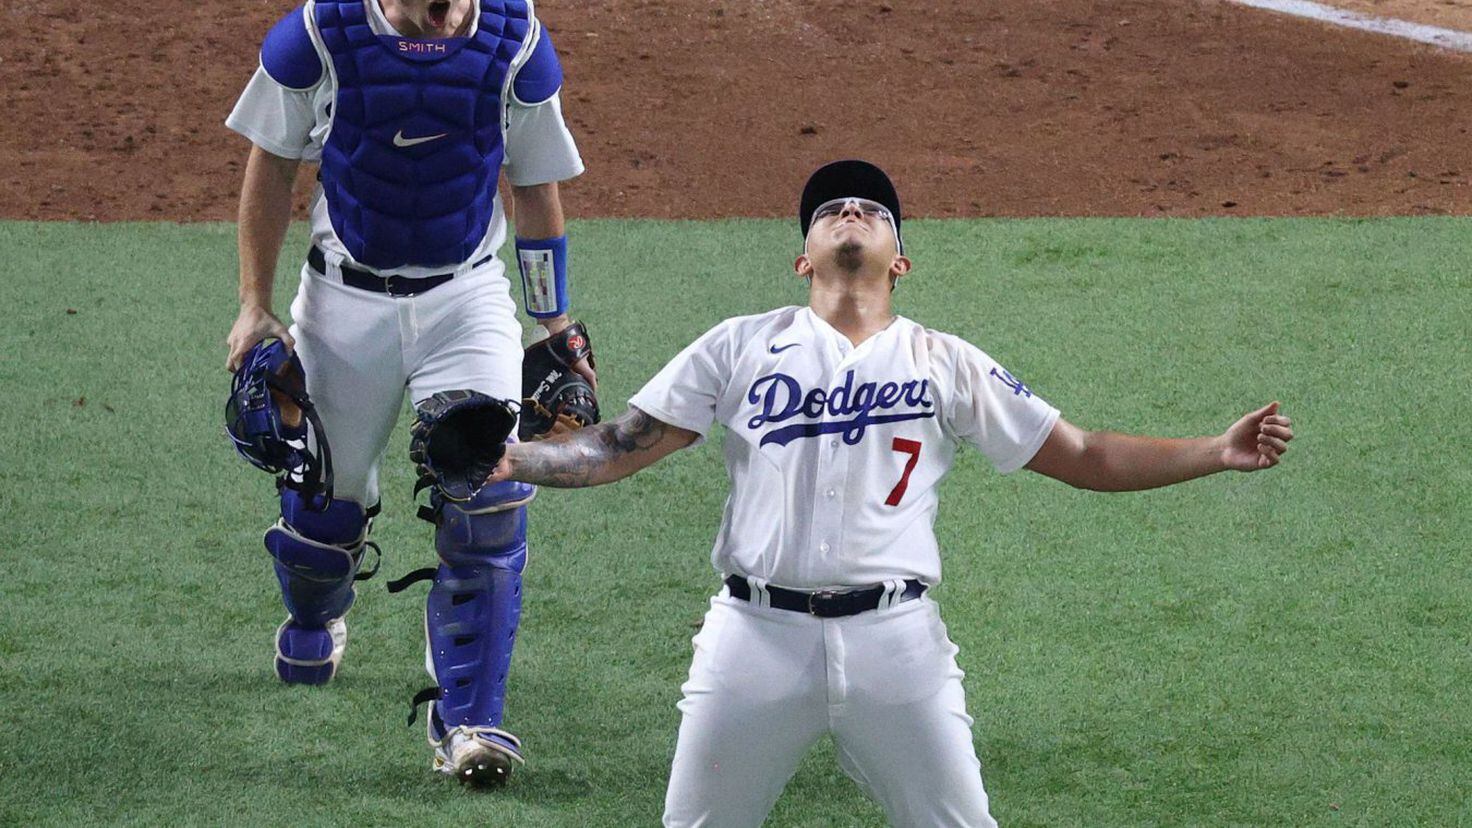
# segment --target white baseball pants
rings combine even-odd
[[[990,814],[964,702],[961,671],[935,603],[927,597],[843,618],[825,619],[786,610],[767,608],[729,597],[724,590],[712,600],[702,628],[693,640],[695,653],[679,707],[683,715],[666,800],[664,826],[715,828],[760,826],[808,749],[825,733],[833,735],[842,769],[882,805],[892,826],[992,828],[996,824]]]
[[[502,262],[495,259],[415,297],[396,297],[344,285],[335,264],[329,261],[328,274],[320,275],[304,264],[299,290],[291,307],[291,331],[306,374],[308,392],[322,419],[333,461],[336,497],[370,506],[378,501],[378,467],[408,389],[412,401],[422,400],[441,390],[470,389],[501,399],[521,399],[521,327]]]

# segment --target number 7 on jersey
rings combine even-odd
[[[920,441],[897,437],[893,439],[892,447],[893,451],[910,455],[899,480],[890,493],[885,502],[886,506],[898,506],[906,491],[910,476],[918,462],[922,445]]]

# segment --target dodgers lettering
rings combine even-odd
[[[796,439],[830,433],[841,433],[846,444],[854,445],[860,442],[869,426],[902,421],[935,417],[934,404],[928,394],[928,380],[883,383],[867,382],[854,387],[854,371],[848,371],[842,384],[831,389],[815,388],[805,391],[797,380],[787,374],[773,373],[754,380],[747,396],[749,402],[760,406],[760,411],[748,421],[748,429],[756,430],[769,423],[778,423],[798,417],[818,419],[824,416],[849,418],[837,421],[800,423],[771,430],[761,438],[760,445],[784,445]],[[887,411],[903,405],[911,410],[892,414],[874,415],[874,411]]]

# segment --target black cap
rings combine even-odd
[[[883,205],[892,212],[898,243],[901,218],[901,209],[897,193],[888,176],[878,167],[866,161],[850,159],[832,162],[821,167],[810,176],[801,195],[798,218],[803,237],[807,237],[813,212],[821,205],[835,199],[853,197],[868,199]],[[902,249],[902,241],[898,246]]]

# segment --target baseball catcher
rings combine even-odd
[[[428,732],[433,770],[471,785],[499,785],[522,760],[519,741],[503,728],[503,702],[519,610],[529,485],[484,485],[528,398],[527,435],[596,418],[595,374],[587,357],[585,332],[571,332],[571,251],[558,186],[582,173],[584,165],[561,111],[562,67],[550,34],[529,0],[309,0],[281,17],[264,38],[257,68],[225,124],[251,142],[241,188],[239,313],[228,337],[230,371],[261,338],[276,337],[301,360],[319,419],[334,438],[329,473],[323,429],[309,422],[307,438],[296,437],[294,414],[282,405],[281,436],[242,413],[239,431],[251,455],[284,472],[281,521],[268,535],[291,615],[277,643],[277,674],[288,683],[325,683],[342,657],[356,558],[380,500],[379,467],[407,396],[416,406],[413,452],[440,556],[425,618],[434,688]],[[315,165],[318,181],[289,329],[272,305],[276,264],[292,208],[292,185],[302,164]],[[523,393],[523,334],[517,304],[551,336],[533,393]],[[519,274],[509,272],[499,254],[513,251]]]

